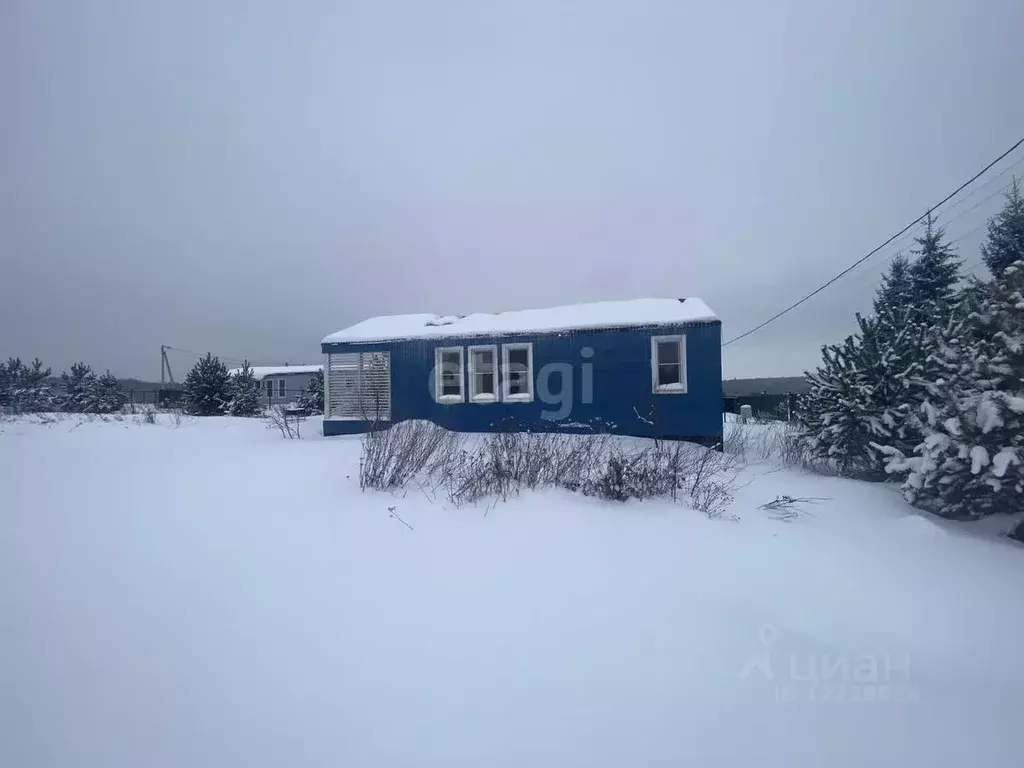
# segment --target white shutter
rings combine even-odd
[[[390,421],[391,414],[390,391],[390,352],[363,352],[357,353],[329,354],[325,397],[327,408],[327,418],[343,420],[378,421]]]

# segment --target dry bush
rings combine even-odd
[[[138,425],[147,424],[152,425],[157,423],[157,410],[153,405],[134,405],[131,411],[133,415],[133,422]]]
[[[363,435],[359,475],[360,487],[380,490],[400,488],[427,470],[445,466],[453,461],[453,457],[458,453],[461,440],[461,436],[424,421],[405,421],[390,427],[375,428]]]
[[[676,501],[682,492],[688,492],[688,487],[694,480],[702,456],[713,454],[721,456],[717,451],[688,443],[678,442],[656,441],[651,444],[629,450],[616,447],[606,453],[603,464],[596,473],[589,477],[583,487],[584,493],[614,500],[643,499],[661,497],[669,497]]]
[[[786,466],[810,467],[802,440],[799,425],[791,422],[775,421],[764,423],[750,422],[746,423],[730,421],[726,425],[724,439],[724,449],[726,453],[745,463],[753,463],[769,461],[777,461]]]
[[[785,466],[799,466],[807,468],[813,468],[806,448],[801,430],[797,424],[789,423],[779,436],[778,447],[779,458]]]
[[[492,496],[503,500],[525,488],[556,487],[579,490],[587,473],[604,454],[609,438],[604,435],[562,435],[550,433],[524,433],[502,432],[481,437],[472,451],[464,449],[448,455],[448,461],[438,466],[435,478],[451,502],[457,505],[474,502]]]
[[[746,462],[753,449],[753,440],[752,433],[747,424],[736,421],[728,421],[725,425],[723,440],[723,449],[726,454],[733,456],[742,461]]]
[[[484,499],[505,500],[521,491],[554,486],[600,498],[620,501],[658,498],[689,499],[693,506],[712,517],[719,516],[731,501],[735,478],[735,459],[713,448],[675,441],[637,441],[635,445],[615,441],[610,435],[504,432],[473,436],[450,432],[429,422],[409,421],[363,434],[359,476],[361,489],[395,490],[416,482],[430,497],[439,492],[454,506],[476,503]]]
[[[283,406],[275,406],[268,409],[266,420],[268,429],[277,429],[281,434],[282,438],[287,439],[301,439],[301,423],[304,419],[300,414],[288,412],[290,411]]]
[[[733,501],[734,497],[732,492],[735,486],[734,481],[736,477],[721,479],[715,476],[706,476],[702,482],[694,486],[690,496],[693,507],[712,519],[719,519]]]

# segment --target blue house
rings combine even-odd
[[[412,419],[426,419],[451,430],[472,432],[519,431],[596,432],[719,443],[722,435],[721,323],[701,299],[642,299],[468,316],[402,315],[373,318],[323,338],[322,351],[326,355],[324,435],[363,433],[377,425]]]

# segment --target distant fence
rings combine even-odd
[[[162,407],[172,407],[178,404],[181,398],[182,390],[178,389],[160,389],[138,390],[128,390],[128,399],[130,404],[139,405],[145,405],[147,404]]]
[[[154,405],[160,407],[174,407],[180,404],[183,393],[181,389],[166,389],[127,390],[129,404],[140,405]],[[282,392],[275,379],[272,396],[268,391],[266,387],[261,384],[259,392],[261,398],[268,405],[277,405],[289,403],[296,400],[308,390],[298,387],[287,388]]]
[[[725,413],[739,414],[741,405],[749,404],[754,415],[770,416],[774,418],[789,420],[796,407],[798,395],[794,393],[774,394],[761,393],[741,396],[723,396],[723,409]]]

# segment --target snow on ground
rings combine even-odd
[[[910,512],[894,488],[804,474],[763,463],[745,470],[729,520],[714,521],[672,503],[608,503],[556,491],[530,494],[490,508],[448,508],[415,490],[400,498],[358,491],[358,438],[321,438],[307,421],[304,440],[287,442],[255,420],[212,419],[155,425],[113,422],[0,423],[0,766],[679,766],[1019,766],[1024,679],[1020,658],[1024,548],[939,526]],[[756,507],[780,494],[830,498],[793,523],[774,521]],[[390,505],[412,528],[389,516]]]

